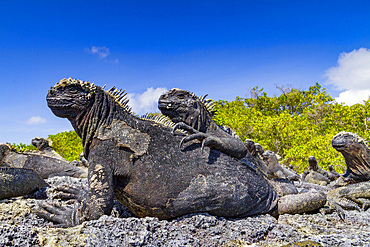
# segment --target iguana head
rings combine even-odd
[[[48,91],[47,98],[46,97],[48,106],[56,116],[64,118],[73,118],[90,105],[96,88],[94,85],[87,81],[76,80],[71,78],[67,79],[63,79]]]
[[[367,147],[365,142],[363,138],[362,138],[356,134],[351,132],[341,132],[339,133],[333,137],[332,142],[332,147],[338,151],[348,153],[353,153],[357,152],[362,148]]]
[[[261,154],[261,155],[263,159],[263,160],[267,166],[271,169],[277,165],[279,163],[275,153],[273,151],[267,150],[265,151]]]
[[[310,170],[316,171],[318,168],[317,161],[315,157],[313,156],[309,156],[308,159]]]
[[[175,123],[179,122],[183,122],[189,125],[194,127],[194,125],[199,124],[199,119],[207,116],[210,117],[215,113],[211,111],[213,101],[209,100],[205,100],[206,96],[202,97],[198,97],[192,93],[187,91],[174,88],[161,95],[158,102],[158,107],[161,112],[165,115],[169,117]]]
[[[33,138],[31,144],[32,142],[32,145],[36,147],[38,151],[42,151],[44,150],[51,149],[49,141],[45,139],[40,137],[35,137],[37,138]]]

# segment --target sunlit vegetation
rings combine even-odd
[[[320,84],[316,84],[310,87],[308,91],[280,87],[281,95],[277,96],[269,96],[261,89],[257,87],[252,88],[248,98],[237,97],[234,101],[219,100],[216,105],[217,114],[214,118],[217,123],[227,125],[236,131],[242,140],[251,139],[261,144],[265,150],[270,150],[280,155],[284,164],[291,164],[298,170],[302,172],[308,168],[308,156],[312,155],[316,157],[320,166],[325,169],[331,164],[339,171],[343,172],[345,168],[345,163],[341,154],[331,147],[331,141],[333,136],[341,131],[348,131],[356,133],[366,139],[369,138],[369,127],[370,99],[361,104],[350,106],[337,103]]]

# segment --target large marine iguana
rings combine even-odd
[[[71,165],[69,161],[66,160],[52,150],[45,139],[37,137],[32,140],[32,144],[37,148],[37,152],[17,152],[13,150],[5,144],[0,144],[1,148],[0,167],[5,165],[7,166],[17,168],[23,168],[35,170],[42,178],[47,178],[55,176],[87,177],[87,172],[86,168],[78,167]]]
[[[174,128],[176,130],[177,128],[184,129],[191,134],[183,138],[180,145],[195,139],[203,140],[202,147],[209,146],[214,148],[239,159],[245,157],[248,151],[246,147],[240,139],[232,136],[230,130],[217,125],[212,118],[214,111],[212,110],[213,102],[204,98],[208,95],[202,97],[198,97],[193,93],[175,88],[162,94],[158,101],[158,107],[161,112],[172,120],[176,124]]]
[[[48,106],[56,116],[68,119],[83,142],[84,154],[89,160],[89,192],[81,202],[76,202],[74,209],[60,209],[57,205],[41,204],[37,212],[40,216],[52,221],[69,226],[97,218],[111,211],[114,198],[122,203],[136,215],[141,217],[150,216],[167,219],[190,213],[203,212],[226,217],[240,217],[268,213],[277,215],[277,194],[266,180],[257,173],[248,163],[241,161],[212,148],[204,148],[208,155],[201,155],[201,144],[196,140],[191,141],[187,147],[181,150],[178,146],[184,135],[173,135],[172,128],[150,121],[141,119],[133,115],[128,108],[124,94],[113,88],[107,92],[91,83],[69,78],[62,80],[49,90],[47,97]]]
[[[342,177],[345,183],[352,183],[365,181],[370,180],[370,151],[363,138],[354,133],[350,132],[341,132],[333,137],[332,142],[332,147],[338,151],[341,152],[345,160],[347,167],[347,171]]]

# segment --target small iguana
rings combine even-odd
[[[273,178],[277,178],[286,179],[292,181],[299,181],[300,177],[297,173],[293,172],[282,166],[279,163],[275,153],[269,150],[263,152],[262,156],[265,163],[268,167],[271,175],[273,176],[269,177],[270,178],[275,179]]]
[[[242,141],[234,136],[231,135],[231,132],[222,127],[217,125],[211,117],[214,113],[212,109],[213,105],[213,101],[204,99],[207,95],[203,97],[198,97],[193,93],[187,91],[174,88],[161,95],[158,101],[158,107],[162,114],[166,115],[176,124],[174,128],[175,130],[179,128],[185,130],[190,134],[181,140],[180,146],[183,144],[195,139],[202,140],[202,148],[205,146],[210,146],[236,158],[240,159],[246,156],[248,150]]]
[[[302,177],[302,181],[316,184],[324,186],[330,183],[331,181],[329,178],[329,173],[321,168],[322,167],[318,166],[316,158],[314,156],[310,156],[308,157],[309,169],[303,172]]]

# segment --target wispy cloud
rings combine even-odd
[[[91,54],[96,55],[101,59],[103,59],[107,57],[110,53],[109,48],[105,47],[106,46],[100,47],[93,46],[90,48],[85,48],[85,50],[86,52]]]
[[[126,94],[129,99],[129,105],[132,109],[133,112],[138,114],[140,115],[144,114],[148,112],[158,112],[157,103],[158,105],[158,100],[160,95],[167,91],[167,89],[163,87],[159,87],[157,88],[149,87],[145,92],[141,94]]]
[[[343,90],[336,99],[339,102],[343,102],[348,105],[352,105],[357,103],[361,103],[369,98],[370,92],[370,50],[365,48],[361,48],[347,53],[345,52],[341,53],[338,58],[337,65],[328,69],[325,74],[327,78],[327,83],[334,85],[340,90]]]
[[[26,123],[29,125],[35,125],[45,123],[47,120],[46,119],[39,116],[33,116],[27,120]]]
[[[95,46],[91,46],[91,48],[85,48],[85,52],[96,56],[101,60],[107,63],[116,64],[120,63],[119,62],[119,60],[117,58],[113,59],[107,59],[107,58],[110,54],[110,49],[104,46],[100,47]]]

